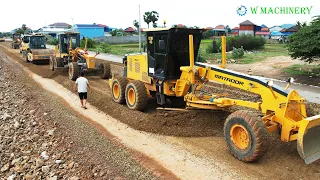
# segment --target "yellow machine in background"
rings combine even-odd
[[[23,59],[27,62],[31,62],[35,64],[45,63],[49,63],[50,57],[52,57],[54,55],[54,51],[46,48],[46,42],[45,35],[41,34],[34,34],[32,35],[25,35],[22,39],[21,47],[21,51]]]
[[[4,42],[5,40],[3,35],[0,31],[0,42]]]
[[[20,48],[21,42],[21,35],[18,33],[13,33],[12,36],[12,41],[11,45],[12,49],[16,49]]]
[[[87,49],[87,38],[86,40],[85,49],[80,48],[80,33],[74,32],[65,32],[67,33],[62,33],[58,35],[58,40],[59,42],[57,46],[55,46],[55,56],[51,57],[50,64],[50,69],[53,71],[60,68],[68,68],[69,75],[69,79],[74,80],[78,77],[81,71],[97,71],[102,79],[106,79],[110,77],[111,73],[110,64],[106,62],[101,63],[97,65],[95,57],[100,53],[98,53],[94,56],[89,55]]]
[[[30,37],[32,35],[23,35],[21,38],[21,40],[20,53],[24,52],[22,51],[26,52],[29,47]]]
[[[147,31],[147,53],[130,54],[125,56],[123,60],[124,66],[124,75],[120,77],[112,77],[109,81],[112,91],[112,96],[115,102],[122,103],[126,103],[129,108],[135,110],[145,110],[147,106],[147,98],[156,98],[159,105],[165,106],[169,104],[175,105],[183,100],[186,106],[203,109],[222,110],[227,110],[234,106],[241,106],[253,110],[239,110],[231,113],[224,123],[224,133],[226,142],[232,155],[244,162],[252,162],[257,160],[263,156],[267,152],[269,145],[268,133],[279,132],[281,140],[285,142],[293,141],[297,140],[297,149],[301,157],[308,164],[320,158],[320,115],[311,117],[307,117],[306,112],[306,102],[304,98],[300,96],[296,90],[289,91],[285,88],[274,85],[272,81],[261,77],[244,74],[234,71],[225,69],[226,65],[226,37],[222,37],[222,66],[216,66],[194,61],[197,58],[203,30],[202,29],[172,28],[171,29],[153,30]],[[213,94],[209,92],[205,92],[202,88],[208,81],[213,81],[257,94],[261,96],[262,102],[254,102],[237,99],[228,98],[226,94]],[[290,79],[288,84],[292,83],[292,79]]]

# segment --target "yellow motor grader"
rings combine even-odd
[[[21,44],[21,35],[18,33],[13,33],[12,36],[12,41],[11,45],[12,49],[19,49]]]
[[[148,105],[147,98],[156,98],[158,105],[165,105],[170,102],[174,104],[182,100],[187,107],[216,110],[227,110],[235,105],[245,107],[250,110],[239,110],[231,113],[225,122],[224,127],[225,140],[232,155],[244,162],[253,162],[264,156],[268,149],[269,145],[268,133],[279,132],[282,142],[297,141],[297,149],[301,157],[308,164],[320,158],[320,115],[307,118],[306,107],[306,100],[295,90],[287,90],[293,79],[289,78],[287,87],[276,86],[273,81],[261,77],[249,75],[226,69],[226,37],[222,37],[222,66],[212,65],[195,61],[198,56],[203,29],[171,28],[170,29],[152,30],[147,31],[147,52],[126,55],[123,59],[123,76],[113,76],[109,81],[113,99],[116,103],[126,103],[129,109],[144,111]],[[262,102],[254,102],[230,98],[223,94],[214,94],[207,92],[202,88],[208,81],[212,81],[260,95]]]
[[[54,51],[46,48],[46,44],[45,35],[41,34],[33,34],[31,35],[26,35],[22,38],[21,51],[23,59],[27,62],[31,62],[35,64],[49,63],[50,57],[52,57],[54,53]]]
[[[87,40],[86,38],[85,49],[80,48],[80,33],[76,32],[67,32],[65,33],[59,33],[58,38],[59,43],[55,47],[55,55],[51,57],[50,62],[50,69],[53,71],[60,68],[68,68],[69,79],[76,80],[79,75],[80,71],[88,71],[86,72],[94,71],[99,73],[101,79],[108,79],[111,75],[111,71],[109,62],[103,62],[97,65],[95,57],[100,53],[98,52],[93,56],[88,54],[87,47]]]

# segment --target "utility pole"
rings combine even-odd
[[[73,33],[74,31],[74,23],[73,19],[75,18],[71,18],[72,20],[72,29],[71,27],[72,31]]]
[[[139,30],[138,28],[139,36],[139,50],[141,54],[141,23],[140,10],[140,3],[139,5]]]

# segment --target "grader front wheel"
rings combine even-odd
[[[128,80],[126,78],[122,77],[118,77],[114,79],[113,78],[112,87],[112,97],[114,101],[120,104],[124,104],[126,102],[125,95],[126,86],[128,82]]]
[[[69,66],[69,79],[74,81],[75,80],[78,78],[80,69],[77,63],[76,62],[72,62]]]
[[[146,109],[148,100],[148,97],[146,89],[144,83],[140,81],[135,80],[127,84],[125,93],[126,103],[129,108],[129,109],[142,111]]]
[[[264,123],[259,116],[252,112],[243,110],[239,110],[231,114],[227,119],[224,125],[224,133],[227,144],[230,152],[234,156],[240,160],[246,162],[252,162],[256,161],[265,155],[269,147],[268,132],[264,125]]]

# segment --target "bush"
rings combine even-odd
[[[96,42],[89,38],[88,39],[87,48],[95,48],[96,44]],[[85,39],[81,39],[80,46],[82,48],[86,47],[85,46],[86,40]]]
[[[201,54],[199,50],[198,55],[196,61],[197,62],[202,62],[206,63],[205,57],[204,59],[202,52]]]
[[[101,43],[97,49],[99,52],[106,53],[110,53],[111,51],[111,45],[105,43]]]
[[[232,58],[237,59],[242,58],[244,55],[244,51],[243,47],[239,47],[241,48],[233,48],[232,53]]]
[[[231,47],[233,47],[238,48],[243,47],[244,50],[249,50],[260,49],[264,47],[264,45],[266,42],[265,38],[256,36],[248,35],[242,35],[238,36],[234,36],[229,38],[230,39],[230,43]]]
[[[51,38],[47,40],[47,44],[52,45],[58,45],[59,43],[58,39],[56,38]]]

